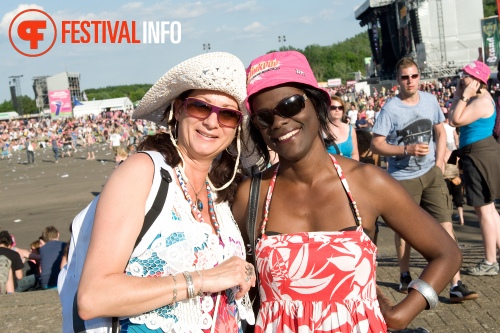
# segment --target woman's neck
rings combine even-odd
[[[211,162],[197,160],[191,157],[179,148],[178,153],[181,155],[182,159],[181,165],[179,166],[184,174],[185,180],[186,182],[190,182],[195,186],[199,186],[204,183],[208,175],[211,166]]]

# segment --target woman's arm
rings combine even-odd
[[[467,125],[481,118],[491,116],[494,110],[493,104],[488,95],[484,97],[480,95],[475,99],[476,93],[480,86],[479,81],[473,80],[465,89],[461,90],[462,94],[458,93],[450,108],[451,115],[450,120],[450,125],[458,127]],[[466,102],[461,97],[468,99],[475,98]]]
[[[78,308],[81,318],[85,320],[102,316],[128,316],[140,314],[172,303],[174,289],[177,289],[177,301],[188,299],[187,284],[182,273],[177,274],[176,284],[171,276],[159,277],[137,277],[124,275],[124,271],[133,250],[136,239],[143,224],[147,197],[151,188],[154,171],[153,163],[147,154],[134,154],[112,173],[102,192],[97,205],[94,223],[89,248],[83,270],[78,293]],[[200,271],[203,277],[203,292],[216,292],[240,285],[240,290],[235,297],[241,298],[255,282],[255,276],[246,282],[246,262],[239,258],[233,257],[214,268]],[[191,273],[196,294],[202,286],[202,280],[198,274]]]
[[[416,204],[414,200],[402,186],[393,178],[381,170],[372,170],[372,176],[363,179],[370,181],[365,184],[368,193],[378,193],[372,197],[374,205],[378,211],[374,213],[381,215],[386,223],[424,257],[428,261],[428,265],[424,268],[419,278],[429,284],[439,295],[460,268],[462,261],[462,255],[457,245],[440,224],[431,216]],[[388,304],[383,297],[379,298],[381,311],[390,329],[403,329],[422,311],[428,306],[424,297],[417,291],[411,290],[408,295],[402,301],[395,305]]]

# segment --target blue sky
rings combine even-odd
[[[225,51],[235,54],[247,66],[252,59],[273,49],[277,49],[284,44],[278,42],[278,36],[286,35],[286,44],[300,49],[312,44],[329,45],[342,41],[365,30],[354,17],[354,11],[364,0],[318,0],[314,1],[256,0],[241,0],[180,1],[166,0],[122,1],[113,0],[67,1],[39,1],[23,4],[13,1],[5,0],[0,3],[0,102],[10,99],[9,76],[22,74],[21,83],[22,94],[34,98],[31,79],[35,76],[52,75],[67,71],[81,73],[81,90],[114,85],[141,83],[153,83],[170,68],[186,59],[204,52],[202,45],[210,42],[211,51]],[[168,41],[162,44],[62,44],[60,33],[53,48],[41,57],[27,57],[17,53],[10,43],[8,33],[10,23],[16,14],[27,8],[35,8],[45,11],[53,18],[59,31],[63,20],[88,20],[135,21],[142,25],[142,21],[179,21],[182,27],[181,42],[174,45]],[[142,37],[142,26],[137,28],[138,39]]]

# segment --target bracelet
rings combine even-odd
[[[466,103],[468,102],[470,98],[467,98],[463,96],[459,99],[462,101]]]
[[[197,294],[197,296],[201,297],[203,296],[203,292],[204,280],[202,275],[200,271],[196,270],[196,271],[198,274],[201,280],[201,286]]]
[[[404,155],[407,156],[408,154],[407,149],[407,145],[404,145]]]
[[[177,295],[177,282],[176,277],[177,276],[173,275],[172,276],[174,283],[173,293],[172,304],[176,303]]]
[[[425,298],[428,304],[427,310],[431,309],[437,306],[438,302],[438,296],[436,292],[429,284],[424,281],[420,279],[414,279],[416,280],[412,280],[409,284],[408,287],[417,291]]]
[[[190,299],[194,298],[194,286],[192,278],[190,272],[184,271],[183,274],[187,283],[188,298]]]

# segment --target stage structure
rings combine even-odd
[[[72,72],[63,72],[52,76],[41,76],[33,77],[33,88],[35,95],[35,99],[37,103],[37,107],[45,109],[49,109],[49,91],[58,90],[69,90],[72,98],[76,97],[78,100],[82,100],[82,96],[80,88],[80,73]]]
[[[39,109],[48,109],[49,107],[48,91],[47,84],[47,78],[50,76],[36,76],[38,77],[33,77],[33,89],[34,91],[36,104]]]
[[[362,27],[367,26],[372,54],[372,64],[367,66],[367,75],[374,81],[395,79],[395,65],[403,56],[410,56],[418,63],[424,77],[440,77],[456,75],[457,70],[473,60],[477,60],[482,54],[481,20],[483,16],[483,9],[482,0],[367,0],[355,10],[355,18],[360,21]]]

